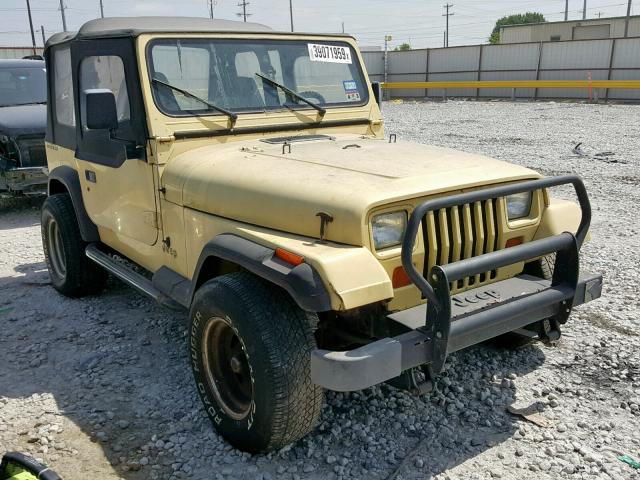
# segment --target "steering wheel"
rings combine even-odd
[[[325,104],[326,102],[325,98],[319,93],[314,91],[304,91],[298,93],[309,100],[313,99],[317,100],[319,104]]]

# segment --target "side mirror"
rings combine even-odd
[[[112,91],[107,89],[90,89],[82,91],[82,102],[84,123],[87,129],[94,130],[106,130],[113,131],[118,128],[117,110],[115,97]]]
[[[380,82],[372,82],[372,88],[375,100],[380,107],[382,107],[382,86]]]

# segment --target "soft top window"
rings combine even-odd
[[[152,80],[154,99],[158,108],[166,114],[174,116],[213,114],[219,113],[206,103],[237,113],[281,109],[310,109],[309,105],[274,84],[276,82],[323,108],[362,105],[368,101],[368,89],[356,53],[346,42],[338,41],[269,40],[167,39],[152,42],[148,51],[150,76]],[[191,96],[172,87],[187,91]]]

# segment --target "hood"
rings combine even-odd
[[[46,105],[36,104],[30,105],[22,105],[16,106],[0,107],[0,134],[16,137],[23,135],[44,135],[46,128]]]
[[[368,235],[367,218],[369,211],[376,207],[397,202],[414,205],[417,199],[441,193],[516,180],[536,178],[540,175],[526,168],[482,156],[439,147],[361,137],[356,135],[337,135],[331,140],[317,140],[291,143],[291,152],[281,144],[271,144],[260,141],[235,142],[227,145],[211,145],[188,151],[171,160],[166,166],[162,176],[166,199],[189,208],[269,228],[311,237],[318,237],[320,221],[317,212],[329,212],[335,220],[328,226],[326,238],[336,242],[358,245],[366,244]]]

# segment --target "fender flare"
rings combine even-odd
[[[58,181],[64,185],[71,197],[72,202],[76,214],[82,239],[86,242],[96,242],[100,240],[98,230],[96,226],[91,220],[85,208],[82,196],[82,192],[78,174],[76,170],[66,165],[55,167],[56,168],[49,172],[48,189],[48,195],[51,195],[51,184],[53,180]]]
[[[190,293],[190,300],[192,300],[196,290],[200,285],[199,279],[202,268],[208,258],[212,257],[235,263],[258,276],[286,290],[294,300],[303,310],[311,312],[321,312],[331,310],[331,298],[321,277],[311,265],[305,263],[295,266],[282,261],[275,256],[275,250],[233,234],[220,234],[206,244],[201,253],[195,270]]]

